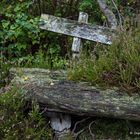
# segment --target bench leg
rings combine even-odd
[[[56,115],[54,116],[53,114],[53,117],[51,117],[51,126],[54,131],[54,139],[52,140],[72,140],[74,139],[72,135],[70,130],[71,124],[71,116],[66,114],[56,113],[55,113]]]

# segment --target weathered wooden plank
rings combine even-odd
[[[63,71],[51,71],[39,69],[11,69],[10,71],[11,75],[12,73],[16,75],[14,79],[13,78],[12,83],[16,83],[22,86],[25,91],[27,97],[29,98],[33,98],[37,99],[38,102],[44,104],[47,108],[48,111],[65,112],[63,113],[71,114],[91,116],[102,116],[119,118],[131,120],[135,120],[140,121],[140,95],[136,94],[131,97],[128,94],[120,92],[117,88],[110,89],[106,90],[102,90],[98,88],[91,86],[88,85],[84,83],[77,83],[70,81],[66,80],[66,73]]]
[[[115,33],[115,30],[105,27],[99,26],[95,26],[88,24],[84,23],[80,23],[80,22],[63,18],[56,17],[51,15],[43,14],[42,13],[39,27],[42,29],[46,30],[63,34],[71,36],[80,38],[85,39],[102,43],[107,44],[111,44],[112,42],[113,37]]]
[[[73,39],[72,48],[72,57],[75,58],[79,58],[80,54],[79,54],[82,49],[83,44],[82,43],[81,39],[79,38],[74,37]],[[83,12],[80,12],[79,15],[78,22],[84,23],[88,23],[88,14]]]

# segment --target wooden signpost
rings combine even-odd
[[[81,12],[79,15],[79,20],[77,21],[71,20],[64,18],[56,17],[51,15],[43,14],[42,13],[40,23],[39,25],[40,29],[41,29],[54,32],[71,36],[76,37],[75,39],[74,37],[73,46],[72,44],[73,57],[75,57],[75,54],[76,52],[78,56],[80,54],[78,54],[82,45],[81,44],[81,39],[85,39],[87,40],[99,42],[101,43],[110,45],[112,42],[112,40],[115,35],[115,30],[105,27],[94,25],[94,26],[90,24],[87,23],[88,17],[89,16],[85,13]]]

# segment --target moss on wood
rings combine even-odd
[[[72,81],[68,81],[66,78],[66,72],[62,71],[52,71],[40,69],[11,69],[11,73],[16,73],[16,77],[12,80],[12,83],[15,83],[22,86],[28,98],[35,98],[41,103],[45,104],[50,111],[64,112],[67,113],[80,115],[97,116],[102,116],[120,118],[131,120],[136,120],[140,121],[140,98],[138,94],[133,95],[135,96],[130,97],[127,93],[123,93],[121,92],[116,88],[115,88],[104,90],[91,86],[86,83],[77,83]],[[19,71],[22,71],[22,75],[19,74]]]

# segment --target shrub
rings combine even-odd
[[[0,139],[8,140],[23,139],[31,140],[32,139],[38,140],[42,138],[49,140],[51,139],[51,131],[46,120],[44,119],[39,111],[39,105],[38,107],[37,103],[33,102],[31,106],[27,104],[25,100],[24,101],[23,91],[15,87],[11,89],[6,93],[1,94],[0,101]],[[30,111],[29,109],[30,107]]]
[[[2,4],[3,5],[3,9],[1,6],[1,14],[2,16],[0,26],[1,29],[0,34],[0,45],[3,47],[0,47],[0,51],[3,52],[4,55],[10,58],[16,57],[20,57],[25,55],[28,53],[32,53],[32,47],[33,47],[38,44],[39,45],[41,36],[40,31],[38,27],[38,22],[39,18],[35,18],[30,15],[28,11],[29,7],[32,3],[30,2],[18,2],[15,4],[11,2],[11,3],[6,5]]]

